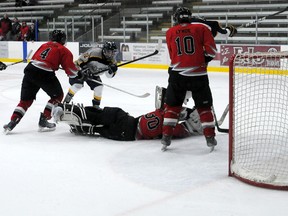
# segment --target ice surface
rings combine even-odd
[[[287,192],[259,188],[248,185],[228,176],[228,134],[217,133],[218,145],[211,154],[203,136],[199,136],[180,140],[173,140],[171,146],[167,152],[161,152],[161,140],[124,142],[110,140],[103,138],[76,136],[70,133],[68,125],[58,124],[55,132],[38,133],[38,122],[40,113],[43,109],[49,97],[40,90],[35,101],[22,120],[9,135],[0,134],[0,216],[129,216],[257,216],[286,216],[288,211],[287,200]],[[150,98],[136,98],[106,87],[104,89],[102,106],[119,106],[134,116],[140,115],[154,110],[154,97],[155,85],[167,87],[167,71],[163,70],[131,69],[120,68],[117,74],[112,80],[102,76],[103,82],[116,87],[136,94],[151,93]],[[8,122],[15,107],[18,103],[24,64],[19,64],[7,68],[5,71],[0,71],[0,127]],[[228,73],[210,73],[210,83],[213,93],[215,109],[219,119],[228,102]],[[74,98],[74,103],[82,103],[86,105],[91,105],[93,92],[86,86]],[[67,77],[61,69],[56,73],[61,82],[65,95],[69,86]],[[228,115],[222,126],[228,128]]]

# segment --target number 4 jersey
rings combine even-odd
[[[77,75],[78,70],[79,70],[76,66],[73,61],[73,54],[66,47],[61,44],[57,42],[55,42],[49,41],[49,42],[42,44],[38,50],[35,53],[32,58],[32,63],[34,66],[44,70],[53,72],[59,69],[60,64],[61,65],[67,75],[72,77]]]

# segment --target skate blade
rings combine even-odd
[[[162,145],[161,151],[163,152],[167,151],[167,147],[169,146],[166,145]]]
[[[53,131],[57,128],[55,127],[51,128],[43,127],[39,127],[38,132],[48,132]]]
[[[12,131],[8,129],[8,128],[3,130],[3,134],[7,135],[8,134]]]
[[[215,147],[213,146],[211,147],[210,148],[210,153],[213,152]]]

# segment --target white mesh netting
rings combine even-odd
[[[231,173],[254,182],[269,184],[277,186],[288,186],[288,75],[288,67],[287,63],[288,57],[288,52],[276,52],[274,53],[240,54],[236,55],[234,59],[233,74],[233,116],[232,120],[233,125],[232,134],[233,138],[232,147]]]

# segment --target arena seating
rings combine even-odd
[[[173,11],[173,7],[171,6],[163,6],[159,7],[142,7],[141,9],[141,13],[147,12],[145,13],[155,12],[159,12],[159,11],[168,13],[172,13]]]
[[[205,19],[215,18],[219,19],[227,17],[235,17],[243,19],[244,18],[248,18],[252,19],[255,18],[256,14],[259,17],[267,16],[274,13],[279,12],[274,10],[272,11],[257,11],[256,13],[252,12],[252,14],[249,10],[249,12],[245,11],[237,12],[239,11],[227,12],[214,12],[213,10],[213,13],[209,12],[197,12],[193,13],[194,16],[203,17],[207,18]],[[281,14],[283,15],[288,15],[288,11],[286,11]]]
[[[132,20],[128,21],[129,20],[125,21],[125,25],[131,25],[135,26],[139,25],[146,26],[148,23],[148,25],[152,25],[153,23],[153,21],[151,20],[146,21],[148,20]],[[124,23],[124,21],[121,21],[122,26]]]
[[[275,13],[287,7],[288,5],[287,0],[204,0],[200,1],[188,0],[148,0],[144,1],[138,0],[125,0],[127,1],[116,0],[110,1],[100,0],[96,2],[85,0],[38,0],[37,5],[21,7],[15,7],[15,0],[7,0],[0,2],[0,13],[7,13],[11,20],[15,15],[22,21],[42,20],[40,31],[44,32],[49,30],[53,27],[65,29],[65,25],[69,24],[69,31],[71,31],[71,24],[73,23],[74,32],[76,40],[91,39],[91,25],[95,26],[95,38],[100,39],[104,38],[113,39],[120,41],[124,39],[130,41],[149,41],[153,42],[160,38],[165,40],[165,33],[167,29],[172,26],[172,16],[174,9],[180,5],[190,8],[194,16],[204,17],[209,20],[216,20],[223,26],[231,24],[237,27],[243,24],[252,22],[258,19]],[[255,43],[255,39],[259,43],[267,44],[270,42],[273,44],[287,43],[287,33],[288,25],[287,21],[288,11],[284,11],[283,13],[265,20],[261,20],[257,25],[254,24],[248,27],[238,29],[238,33],[234,38],[222,39],[216,38],[217,43]],[[103,26],[100,20],[104,21]],[[85,34],[85,37],[80,36]]]
[[[117,7],[121,6],[121,2],[108,2],[106,3],[101,3],[85,4],[79,4],[78,6],[81,8],[100,8],[98,7],[105,8],[110,8]]]
[[[131,33],[135,32],[133,33],[138,33],[142,31],[142,29],[140,28],[111,28],[109,29],[112,33],[114,32],[119,33],[119,32],[123,34],[123,32],[127,32]]]
[[[135,20],[142,19],[149,19],[147,20],[152,19],[156,19],[157,21],[161,18],[163,18],[163,13],[147,13],[145,14],[132,14],[132,18]]]
[[[57,20],[62,21],[64,21],[66,18],[66,20],[70,20],[70,22],[73,18],[76,22],[76,20],[91,20],[93,16],[94,19],[99,19],[103,16],[99,15],[92,15],[88,16],[78,15],[61,15],[57,17]]]
[[[69,13],[72,14],[92,14],[90,13],[95,14],[93,13],[98,14],[106,14],[106,15],[112,12],[112,9],[105,9],[101,8],[99,9],[73,9],[69,10]]]
[[[5,2],[0,2],[0,6],[1,8],[6,7],[10,7],[15,6],[15,1],[12,2],[11,0],[11,2],[9,1]]]
[[[275,3],[275,0],[255,0],[251,1],[252,0],[202,0],[203,3],[208,5],[211,4],[221,4],[232,3],[236,4],[245,3],[252,3],[256,4],[258,3],[262,3],[264,2],[268,4]],[[276,0],[278,2],[288,2],[285,0]]]
[[[64,3],[66,4],[70,4],[74,3],[74,0],[60,0],[62,1],[56,0],[37,0],[37,4],[39,5],[40,3],[40,5],[47,4],[52,4],[50,5],[55,4],[59,4],[60,1],[62,5]]]
[[[257,19],[276,13],[282,10],[288,6],[287,1],[283,0],[255,0],[251,1],[247,0],[220,0],[220,2],[215,0],[203,0],[202,3],[193,4],[192,13],[194,16],[203,17],[209,20],[217,20],[224,28],[227,24],[231,24],[236,27],[253,22]],[[255,23],[248,28],[244,27],[238,29],[237,35],[232,38],[215,37],[216,43],[235,43],[256,44],[254,43],[263,44],[287,44],[288,40],[287,37],[288,25],[287,20],[288,10],[274,17],[270,17],[269,19],[261,20],[258,24]],[[150,35],[150,41],[156,41],[159,39],[165,40],[165,33],[169,26],[160,28],[162,33],[158,33],[158,35]]]
[[[278,15],[273,17],[270,17],[259,22],[257,20],[270,15],[287,8],[288,4],[286,0],[255,0],[251,1],[245,0],[228,0],[222,1],[219,5],[219,1],[211,0],[203,0],[203,3],[198,5],[194,5],[192,11],[193,15],[201,17],[204,17],[209,20],[217,20],[223,27],[230,23],[236,27],[253,22],[255,23],[248,28],[244,27],[238,28],[238,32],[236,36],[232,38],[224,39],[216,38],[217,43],[242,43],[251,44],[255,43],[266,44],[272,43],[273,44],[283,44],[287,43],[287,32],[288,26],[287,19],[288,11],[284,11]]]
[[[45,10],[57,9],[61,9],[64,8],[65,5],[63,4],[54,4],[52,5],[35,5],[31,6],[15,7],[16,6],[9,7],[11,6],[7,7],[2,7],[1,6],[0,11],[20,11],[24,10],[26,11],[35,10],[35,9],[40,11]]]
[[[162,0],[158,1],[160,0],[154,0],[156,1],[152,1],[152,5],[160,6],[161,4],[161,6],[166,5],[175,5],[179,6],[183,4],[184,3],[183,0]]]

